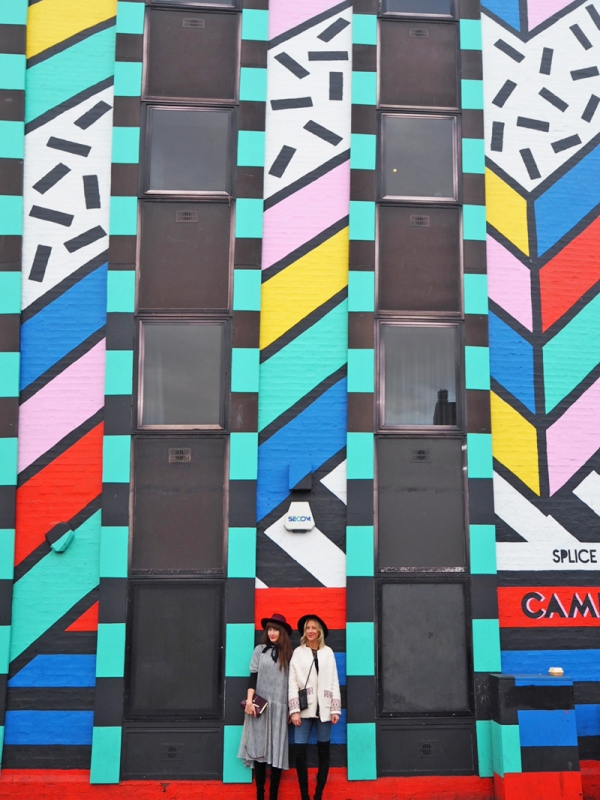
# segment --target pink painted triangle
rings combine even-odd
[[[572,4],[572,0],[528,0],[528,26],[530,31],[532,30],[558,12]]]
[[[340,3],[329,0],[288,0],[271,0],[269,7],[269,39],[272,39],[289,30],[332,8]]]

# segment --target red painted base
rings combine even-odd
[[[600,761],[585,760],[580,762],[581,775],[582,779],[583,795],[584,800],[600,800]]]
[[[494,778],[495,800],[582,800],[582,787],[581,772],[540,772],[538,773],[508,773],[502,778],[495,774]]]

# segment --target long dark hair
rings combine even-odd
[[[280,635],[278,640],[275,644],[278,655],[278,662],[280,670],[287,670],[288,669],[293,650],[289,635],[286,629],[277,622],[269,621],[265,629],[260,643],[264,645],[270,644],[267,631],[272,628],[278,631]]]

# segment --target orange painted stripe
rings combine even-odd
[[[66,628],[66,632],[81,632],[98,631],[99,602],[96,602],[85,612],[68,627]]]
[[[15,564],[19,563],[43,542],[46,533],[59,523],[68,521],[99,495],[102,489],[102,446],[103,426],[102,422],[17,490],[16,509],[16,535]]]
[[[298,618],[308,613],[316,613],[324,620],[329,629],[344,629],[346,624],[346,588],[270,588],[255,590],[255,625],[257,629],[261,628],[260,620],[275,613],[283,614],[295,631]]]
[[[538,587],[500,587],[498,591],[500,627],[505,628],[572,627],[600,627],[600,587],[536,586]],[[589,604],[588,609],[580,610],[580,604]]]

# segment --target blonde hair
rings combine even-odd
[[[318,630],[318,649],[322,649],[325,645],[324,636],[324,631],[322,626],[319,621],[311,617],[309,617],[304,624],[304,629],[306,629],[306,624],[310,621],[314,622]],[[308,640],[304,632],[303,633],[300,643],[303,646],[309,646]]]

